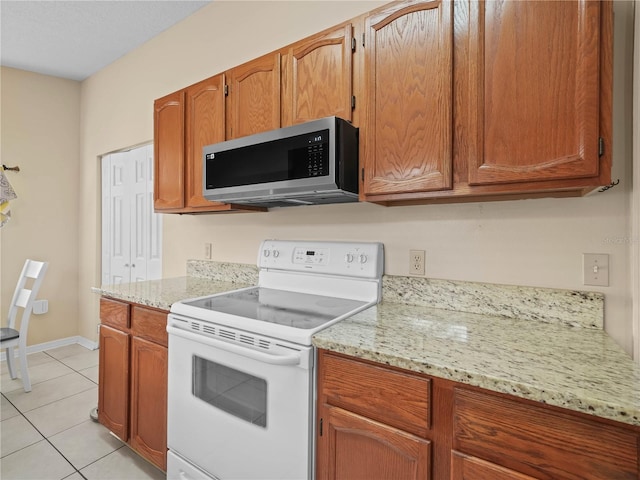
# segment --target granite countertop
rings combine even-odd
[[[337,352],[500,392],[634,425],[640,426],[640,367],[601,329],[576,327],[565,324],[474,313],[465,313],[383,301],[378,305],[334,325],[316,334],[313,339],[314,346]]]
[[[599,293],[394,276],[384,276],[383,281],[383,299],[381,303],[313,335],[313,344],[317,347],[504,393],[633,425],[640,426],[640,368],[602,329],[604,314],[604,295]],[[176,301],[218,293],[257,284],[257,270],[255,266],[190,260],[187,265],[187,276],[91,289],[97,294],[166,310]]]
[[[178,301],[193,298],[229,291],[244,287],[251,284],[234,283],[195,277],[185,276],[172,278],[117,285],[107,285],[91,288],[94,293],[113,298],[169,311],[172,304]]]

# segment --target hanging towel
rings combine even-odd
[[[0,228],[10,219],[11,215],[9,205],[9,201],[18,198],[16,194],[5,175],[3,170],[4,169],[0,168]]]

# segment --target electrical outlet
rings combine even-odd
[[[410,250],[409,275],[425,275],[425,250]]]
[[[210,260],[212,257],[212,244],[210,243],[205,243],[205,252],[204,254],[206,259]]]

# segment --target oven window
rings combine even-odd
[[[250,423],[266,428],[266,408],[267,384],[265,380],[197,356],[193,356],[193,394],[207,403]]]

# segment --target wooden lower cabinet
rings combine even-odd
[[[123,441],[127,441],[128,437],[129,389],[129,334],[116,329],[104,325],[100,326],[99,376],[99,407],[98,412],[99,422],[105,426]]]
[[[112,299],[101,298],[100,309],[101,314],[98,418],[100,422],[142,456],[162,470],[166,470],[167,436],[167,359],[166,316],[168,312]]]
[[[130,443],[133,448],[155,464],[164,469],[166,462],[167,426],[166,422],[167,410],[167,348],[163,346],[138,337],[133,337],[131,341],[131,390],[130,401],[131,407],[130,426]]]
[[[482,480],[631,480],[640,478],[640,428],[455,382],[326,351],[320,350],[318,356],[317,455],[317,480],[383,479]]]
[[[323,422],[323,435],[326,446],[323,452],[323,466],[327,471],[321,471],[319,478],[354,480],[358,479],[367,480],[384,479],[425,480],[430,478],[430,464],[431,454],[429,441],[408,433],[336,407],[329,406],[325,410]]]
[[[483,460],[463,454],[459,452],[452,451],[451,476],[451,480],[535,480],[534,478],[505,468]]]

